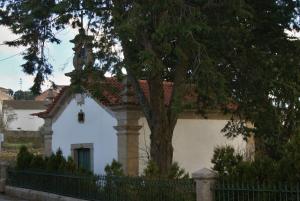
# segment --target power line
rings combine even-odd
[[[0,62],[3,61],[7,60],[22,54],[24,51],[22,51],[18,53],[7,57],[2,59],[0,59]]]

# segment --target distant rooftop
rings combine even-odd
[[[4,100],[3,102],[3,106],[5,107],[9,107],[13,109],[17,109],[32,110],[45,110],[47,107],[47,103],[46,101],[42,101],[26,100]]]
[[[64,86],[60,85],[57,85],[55,89],[48,89],[43,92],[38,96],[34,99],[37,101],[50,101],[52,102],[54,98],[58,95],[60,91]]]

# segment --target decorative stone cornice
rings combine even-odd
[[[143,126],[135,125],[119,125],[121,126],[117,125],[119,126],[114,126],[114,128],[119,132],[116,134],[128,134],[139,135],[139,132],[138,132],[142,127]]]

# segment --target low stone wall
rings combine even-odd
[[[8,195],[18,198],[21,198],[30,201],[85,201],[87,200],[78,199],[59,195],[45,192],[38,191],[27,189],[14,187],[10,186],[6,186],[5,189],[5,194]]]
[[[30,145],[30,147],[37,149],[39,148],[43,148],[44,140],[44,136],[39,131],[33,132],[35,131],[5,131],[4,134],[4,147],[2,148],[11,149],[15,148],[17,147],[9,146],[7,145],[11,144],[9,145],[26,144]]]
[[[43,154],[44,152],[44,139],[43,135],[39,132],[27,131],[5,131],[4,134],[4,141],[2,145],[2,150],[0,153],[0,161],[7,161],[13,164],[15,163],[17,154],[18,153],[21,146],[25,146],[32,152],[38,154]]]

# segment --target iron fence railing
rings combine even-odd
[[[279,183],[273,184],[275,183],[264,183],[248,182],[244,182],[228,181],[222,180],[217,182],[214,188],[214,200],[217,201],[300,201],[300,184]]]
[[[100,176],[80,176],[57,174],[28,171],[8,170],[8,185],[52,193],[82,199],[98,201],[196,201],[196,190],[194,181],[190,179],[171,180],[155,179],[147,179],[139,177],[122,177]]]

